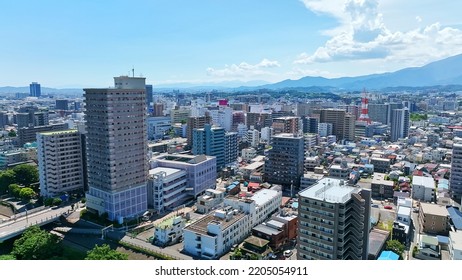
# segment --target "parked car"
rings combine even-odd
[[[390,205],[386,205],[385,204],[384,209],[389,209],[390,210],[394,208]]]
[[[371,207],[374,208],[378,208],[380,207],[376,204],[372,204]]]
[[[290,250],[287,250],[283,252],[284,257],[288,258],[289,257],[294,253]]]

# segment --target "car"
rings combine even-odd
[[[393,207],[389,205],[385,205],[384,208],[384,209],[388,209],[389,210],[393,209]]]
[[[290,250],[285,250],[283,253],[284,257],[288,258],[289,257],[294,253]]]
[[[376,204],[372,204],[371,207],[374,208],[378,208],[380,207]]]

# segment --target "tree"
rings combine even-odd
[[[128,254],[122,253],[110,248],[107,244],[100,245],[102,246],[95,245],[95,247],[91,250],[87,252],[87,256],[84,260],[127,260],[128,258]]]
[[[405,250],[405,245],[403,244],[399,241],[395,239],[393,239],[388,241],[387,240],[386,246],[386,250],[390,250],[394,252],[400,256],[401,257]]]
[[[11,170],[7,170],[0,173],[0,195],[6,193],[8,190],[8,186],[11,184],[15,183],[15,175],[14,171],[10,169]]]
[[[13,170],[15,174],[16,183],[22,185],[26,186],[30,186],[33,182],[34,183],[38,182],[39,178],[37,167],[30,165],[26,164],[22,164],[17,166],[13,168]]]
[[[52,203],[52,205],[57,206],[61,205],[62,201],[62,199],[60,198],[53,198]]]
[[[20,196],[21,187],[17,184],[11,184],[8,186],[8,190],[9,194],[17,198],[21,197]]]
[[[44,200],[44,204],[45,206],[49,206],[53,205],[53,198],[47,198]]]
[[[13,247],[12,254],[19,260],[48,260],[56,257],[62,255],[62,249],[59,237],[40,229],[38,226],[31,226],[25,230],[21,237],[14,242]]]
[[[36,196],[36,194],[33,189],[28,187],[25,187],[20,189],[19,195],[21,199],[27,201],[31,199]]]
[[[15,130],[11,129],[8,133],[8,136],[11,137],[16,137],[17,135]]]

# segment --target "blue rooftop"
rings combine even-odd
[[[442,244],[449,244],[449,237],[440,235],[435,236],[437,237],[439,243]]]
[[[462,213],[457,209],[453,207],[448,207],[447,210],[453,223],[455,228],[458,230],[462,230]]]
[[[379,257],[378,260],[397,260],[399,259],[399,255],[391,251],[383,251]]]

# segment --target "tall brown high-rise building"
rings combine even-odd
[[[193,140],[193,130],[195,129],[199,129],[204,128],[205,124],[210,124],[212,123],[212,119],[208,113],[204,116],[194,117],[189,117],[187,121],[187,128],[186,132],[187,136],[187,145],[192,148]]]
[[[301,118],[297,117],[285,116],[287,117],[282,117],[274,118],[273,121],[272,126],[273,130],[273,134],[286,133],[290,133],[294,134],[299,132],[300,127],[299,125],[300,119]]]
[[[321,109],[314,113],[319,113],[320,117],[320,123],[331,123],[333,126],[333,133],[337,138],[339,140],[345,140],[354,141],[355,137],[355,116],[346,112],[345,110],[335,109]]]

